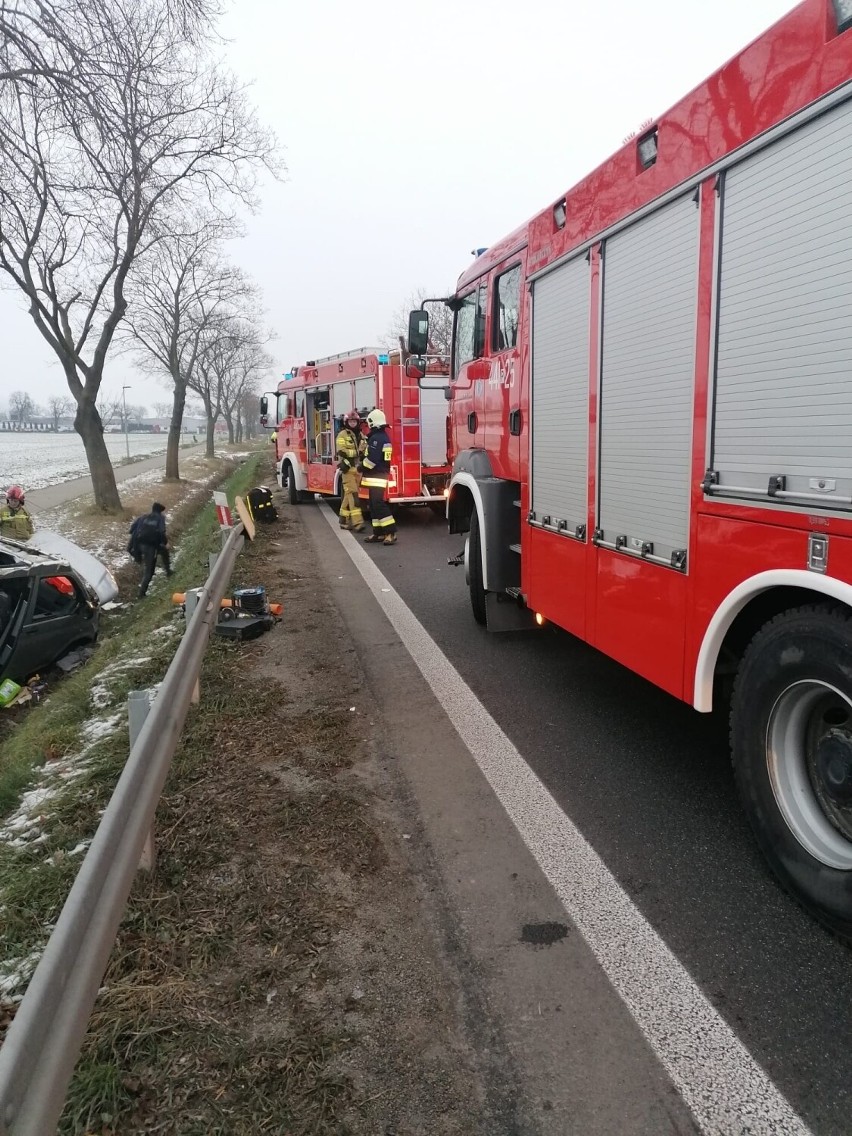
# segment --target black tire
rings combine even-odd
[[[284,474],[286,478],[288,501],[290,505],[296,505],[300,502],[300,497],[295,484],[295,479],[291,464],[288,461],[284,466]]]
[[[478,624],[485,626],[487,621],[486,606],[486,595],[483,583],[481,539],[478,514],[475,507],[471,516],[468,543],[468,565],[469,585],[471,604],[474,617]]]
[[[735,775],[742,802],[759,845],[775,876],[801,905],[838,936],[852,943],[852,679],[848,662],[852,653],[852,617],[846,609],[811,604],[778,615],[760,630],[746,649],[735,680],[731,709],[731,745]]]

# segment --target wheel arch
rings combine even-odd
[[[721,660],[732,655],[739,658],[757,630],[776,615],[792,608],[817,601],[840,603],[852,611],[852,586],[834,578],[802,570],[787,569],[763,572],[745,580],[730,592],[719,605],[705,631],[696,661],[693,690],[693,707],[700,712],[712,712],[714,700],[714,682]]]
[[[476,479],[473,475],[467,472],[461,472],[454,475],[450,487],[447,509],[448,526],[451,533],[469,533],[471,517],[475,511],[478,515],[480,538],[483,587],[488,591],[487,557],[484,552],[487,546],[486,520],[481,491]]]
[[[306,490],[306,479],[299,462],[298,457],[294,452],[288,451],[283,454],[280,460],[279,467],[280,481],[282,488],[285,480],[285,469],[288,463],[293,471],[296,490],[299,492]]]

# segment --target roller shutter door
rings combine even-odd
[[[587,521],[588,432],[590,270],[587,260],[583,257],[564,265],[534,282],[532,300],[531,454],[531,506],[535,522],[572,534]]]
[[[771,479],[783,476],[787,493],[846,505],[852,494],[852,134],[852,105],[846,102],[729,170],[724,177],[722,207],[712,466],[722,491],[742,488],[766,497]]]
[[[600,421],[599,520],[600,542],[683,567],[688,539],[696,319],[698,235],[699,210],[691,196],[676,201],[605,242]]]

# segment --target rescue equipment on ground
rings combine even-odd
[[[273,501],[272,491],[266,486],[256,486],[247,493],[246,501],[252,518],[258,523],[271,523],[278,519],[278,513]]]
[[[221,606],[219,616],[215,629],[216,633],[224,637],[238,642],[256,638],[273,627],[277,618],[268,600],[265,586],[255,586],[236,589],[232,593],[230,606]]]

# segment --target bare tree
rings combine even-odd
[[[49,398],[47,405],[49,413],[52,419],[52,423],[54,432],[59,430],[60,419],[70,414],[75,405],[73,401],[68,395],[54,395]]]
[[[162,240],[174,217],[186,214],[201,197],[209,204],[237,198],[251,205],[258,168],[275,169],[274,139],[258,127],[241,88],[207,58],[193,39],[179,33],[174,16],[178,0],[61,0],[59,5],[23,0],[20,4],[36,16],[27,27],[28,42],[8,38],[0,44],[0,69],[7,77],[0,85],[0,267],[27,298],[30,316],[59,359],[77,406],[75,424],[86,450],[97,505],[108,510],[121,508],[97,404],[106,358],[128,306],[126,291],[133,264]],[[205,0],[184,0],[187,18],[203,9]],[[7,19],[14,5],[4,0]]]
[[[154,416],[159,418],[167,416],[171,414],[173,403],[171,402],[154,402],[153,404]]]
[[[18,429],[22,429],[38,411],[32,398],[27,392],[15,391],[10,394],[9,401],[9,410],[10,420],[17,425]]]
[[[452,347],[453,313],[444,302],[437,300],[427,289],[420,287],[411,293],[407,300],[394,312],[387,330],[381,338],[392,350],[401,345],[407,345],[409,311],[421,308],[426,302],[430,317],[429,326],[429,354],[443,357],[449,359]],[[449,290],[446,295],[452,295]]]
[[[78,90],[79,73],[85,61],[85,55],[73,33],[74,26],[89,17],[88,0],[0,0],[0,38],[9,46],[0,63],[0,81],[28,79],[36,81],[48,81],[56,92]],[[221,5],[214,0],[164,0],[163,7],[165,17],[176,35],[190,43],[209,34],[210,26],[221,13]]]
[[[243,429],[243,410],[246,395],[251,394],[254,405],[254,418],[258,418],[258,407],[259,401],[258,384],[262,375],[270,370],[275,360],[264,350],[264,341],[258,328],[248,321],[242,321],[234,327],[236,341],[229,368],[222,375],[222,414],[226,423],[230,443],[242,441]]]
[[[129,335],[144,350],[148,368],[170,375],[174,391],[166,461],[166,479],[179,479],[179,445],[188,389],[192,384],[203,339],[232,306],[253,293],[243,274],[223,261],[219,240],[233,231],[233,226],[208,215],[198,217],[188,231],[172,233],[162,240],[143,265],[131,287],[133,304],[128,320]]]
[[[259,397],[262,389],[255,382],[244,390],[239,400],[238,412],[237,441],[251,440],[260,434],[259,418]]]
[[[101,393],[98,398],[96,405],[96,409],[102,432],[116,420],[123,426],[123,404],[121,398]]]
[[[258,329],[246,311],[246,302],[254,296],[251,291],[243,299],[243,311],[237,308],[207,327],[201,339],[195,371],[189,385],[201,399],[207,421],[206,440],[206,456],[213,457],[215,425],[220,416],[229,418],[229,441],[234,439],[233,411],[249,378],[258,368],[267,366]],[[227,406],[227,417],[224,412]]]

